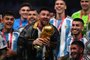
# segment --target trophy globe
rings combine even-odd
[[[47,26],[44,26],[40,35],[40,38],[48,38],[46,37],[50,38],[52,35],[54,31],[54,30],[53,26],[49,25],[45,25]],[[42,46],[36,45],[33,47],[36,48],[38,50],[42,48]]]

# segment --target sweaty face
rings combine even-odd
[[[44,25],[44,26],[48,24],[50,19],[50,12],[46,10],[42,10],[39,14],[39,18],[42,25]]]
[[[25,6],[21,8],[19,12],[19,13],[23,19],[27,19],[29,14],[30,8],[27,6]]]
[[[71,32],[73,35],[77,35],[82,32],[83,28],[83,26],[81,22],[77,21],[73,21],[72,24]]]
[[[4,16],[3,21],[5,28],[9,29],[12,28],[14,21],[14,17],[12,16]]]
[[[32,11],[29,11],[29,16],[28,19],[30,25],[31,23],[36,21],[37,19],[38,14],[36,10]]]
[[[88,10],[90,7],[90,0],[81,0],[80,3],[83,10]]]
[[[71,45],[70,49],[71,53],[71,57],[75,59],[75,58],[79,57],[81,53],[80,52],[80,48],[76,45]]]
[[[65,2],[61,0],[57,0],[55,3],[55,7],[54,7],[57,13],[63,13],[65,11],[66,7]]]

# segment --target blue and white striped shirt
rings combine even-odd
[[[65,55],[66,53],[65,49],[66,47],[66,42],[68,35],[70,32],[72,24],[72,20],[73,20],[71,17],[67,16],[64,20],[61,27],[59,31],[60,33],[60,40],[59,44],[60,46],[58,48],[58,56],[56,57],[60,57]],[[60,24],[61,24],[62,20],[51,19],[50,21],[51,25],[52,23],[57,29]]]
[[[12,34],[12,39],[11,44],[12,42],[11,46],[11,50],[15,51],[16,53],[17,49],[17,42],[19,35],[20,34],[16,31],[13,31]],[[10,35],[12,33],[8,32],[4,32],[4,37],[5,36],[4,38],[2,34],[3,32],[1,30],[0,33],[2,36],[6,41],[7,42],[9,42],[11,38]]]
[[[74,41],[73,36],[68,36],[67,41],[66,40],[67,45],[66,49],[68,49],[66,51],[67,53],[70,52],[70,46],[73,41]],[[82,41],[85,45],[88,40],[83,36],[82,39],[81,37],[79,41]]]

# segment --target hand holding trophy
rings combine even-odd
[[[37,53],[36,57],[37,55],[37,57],[40,56],[41,52],[43,52],[42,55],[43,58],[41,59],[45,60],[46,54],[47,56],[46,51],[46,46],[45,48],[46,44],[48,47],[50,44],[50,38],[52,35],[54,31],[54,30],[53,26],[49,25],[45,26],[44,26],[40,35],[40,36],[41,37],[36,39],[36,44],[34,44],[34,48],[36,49]]]
[[[40,43],[43,43],[40,45],[47,45],[45,44],[49,43],[50,37],[52,36],[54,29],[52,26],[48,25],[44,27],[43,27],[42,31],[40,35],[40,37],[41,38],[37,39]],[[33,46],[35,47],[34,48],[38,49],[37,50],[41,48],[43,46],[41,46],[37,44]]]

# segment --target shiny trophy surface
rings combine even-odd
[[[45,38],[49,37],[50,38],[53,33],[54,29],[51,25],[46,25],[48,26],[43,27],[42,31],[40,35],[40,38]],[[40,50],[42,47],[43,46],[35,45],[34,48],[37,48],[35,49]]]
[[[49,39],[52,35],[54,31],[54,28],[52,26],[48,25],[44,27],[43,27],[42,31],[40,35],[40,38],[45,38],[49,37]],[[42,46],[38,45],[34,45],[35,50],[36,48],[37,53],[36,57],[37,55],[37,57],[41,55],[39,54],[42,54],[42,60],[45,60],[48,55],[47,53],[48,53],[45,46],[43,44]]]

